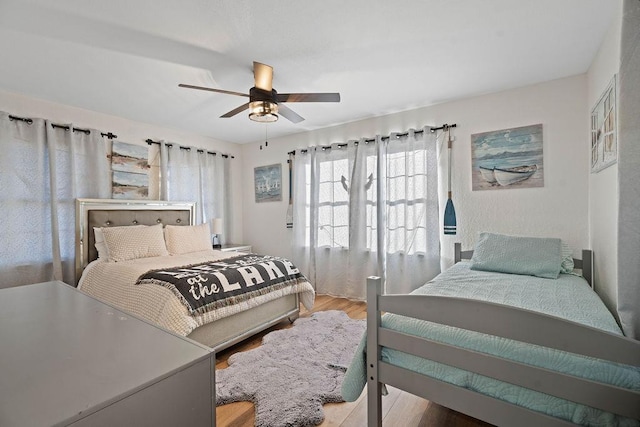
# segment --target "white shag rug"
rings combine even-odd
[[[256,418],[255,425],[259,427],[294,426],[298,427],[319,425],[324,419],[322,404],[332,402],[344,402],[340,392],[343,378],[365,329],[366,320],[354,320],[341,311],[323,311],[314,313],[310,318],[297,318],[292,328],[275,331],[264,336],[261,346],[255,349],[235,354],[228,359],[229,367],[216,372],[216,397],[218,405],[241,401],[252,401],[255,405]]]

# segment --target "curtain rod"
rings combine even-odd
[[[442,126],[429,128],[431,133],[432,133],[438,130],[443,130],[447,131],[448,129],[457,127],[457,124],[443,124]],[[407,132],[395,134],[397,138],[401,137],[406,136],[410,133]],[[374,142],[376,139],[371,138],[369,139],[364,139],[364,143]],[[340,148],[345,147],[349,144],[345,143],[340,143],[336,145]],[[331,144],[327,146],[317,146],[324,150],[331,148]],[[389,140],[390,136],[383,136],[380,140]],[[417,130],[413,132],[416,134],[425,132],[423,130]],[[295,150],[286,153],[289,155],[295,155]],[[306,149],[301,149],[300,152],[305,154],[308,150]]]
[[[155,144],[159,145],[162,143],[159,141],[155,141],[151,139],[146,139],[145,142],[149,145]],[[221,153],[222,158],[229,158],[229,157],[233,159],[236,157],[235,156]],[[179,146],[180,149],[182,149],[190,151],[192,147],[187,147]],[[215,156],[219,153],[210,151],[206,151],[206,154],[207,153]],[[204,153],[205,151],[206,150],[201,149],[197,149],[198,154],[199,153]],[[168,147],[172,147],[174,145],[170,143],[166,143],[168,144],[164,144]]]
[[[18,116],[9,115],[9,120],[15,120],[22,121],[30,125],[33,123],[33,119],[29,118],[17,117]],[[117,135],[110,132],[105,133],[101,131],[101,136],[111,139],[117,138]],[[63,129],[68,131],[71,128],[67,125],[52,124],[50,125],[54,128],[58,128]],[[73,131],[82,132],[88,135],[91,131],[90,129],[76,128],[74,126]]]

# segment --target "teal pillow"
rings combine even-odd
[[[556,238],[543,238],[512,236],[490,233],[480,233],[471,261],[471,269],[475,270],[526,275],[556,279],[560,273],[562,261],[562,253],[561,240]]]

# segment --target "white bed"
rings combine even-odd
[[[98,259],[92,227],[104,227],[138,225],[189,225],[193,223],[195,204],[157,201],[78,199],[76,203],[77,228],[76,233],[76,273],[79,278],[78,289],[96,298],[160,326],[179,335],[188,337],[213,348],[218,351],[234,344],[285,319],[292,321],[298,317],[300,301],[309,309],[313,306],[314,292],[310,284],[306,281],[287,288],[256,297],[232,306],[223,307],[201,314],[190,315],[188,310],[168,288],[152,284],[135,284],[138,277],[149,270],[187,265],[233,257],[239,255],[211,249],[187,254],[134,259],[116,263]]]
[[[558,281],[535,277],[525,279],[523,295],[531,295],[526,288],[540,284],[545,307],[523,308],[532,305],[526,298],[520,298],[515,283],[526,276],[487,272],[483,280],[466,289],[470,263],[461,263],[410,295],[381,295],[381,281],[377,278],[369,278],[367,300],[367,335],[348,371],[343,388],[344,399],[353,400],[366,383],[368,398],[368,426],[382,425],[381,393],[385,383],[458,411],[497,425],[539,426],[594,425],[640,425],[640,343],[623,336],[613,318],[586,282],[570,274],[560,275]],[[576,265],[582,267],[584,276],[591,277],[591,251],[583,251],[583,260]],[[457,244],[455,259],[471,257],[472,251],[462,252]],[[574,305],[578,308],[565,318],[564,311]],[[516,304],[496,303],[500,300],[510,301]]]

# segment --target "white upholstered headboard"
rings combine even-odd
[[[76,206],[75,269],[76,273],[76,285],[86,265],[97,258],[97,251],[94,245],[93,227],[125,226],[132,225],[154,225],[158,223],[176,225],[191,225],[195,220],[196,202],[178,202],[143,200],[99,199],[76,199]]]

